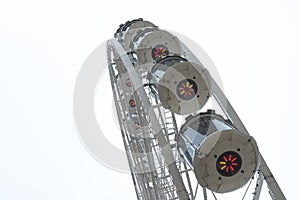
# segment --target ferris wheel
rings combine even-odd
[[[252,195],[254,200],[258,200],[265,181],[272,199],[282,200],[286,199],[258,148],[255,139],[250,135],[203,60],[201,56],[194,54],[185,42],[172,33],[161,29],[152,23],[141,19],[136,19],[120,25],[113,38],[107,42],[107,54],[111,84],[121,129],[121,135],[127,155],[137,199],[144,200],[157,200],[174,199],[187,200],[202,199],[206,200],[210,198],[217,199],[217,195],[244,189],[245,193],[243,198],[247,195]],[[185,119],[182,124],[180,119]]]

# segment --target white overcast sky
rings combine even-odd
[[[141,17],[154,23],[161,28],[176,31],[197,42],[209,55],[218,69],[227,96],[251,134],[255,137],[260,149],[288,199],[298,199],[299,170],[300,162],[299,158],[300,84],[300,36],[300,2],[296,0],[208,1],[123,1],[119,0],[111,1],[71,1],[62,0],[42,1],[24,0],[0,1],[0,180],[0,200],[7,200],[53,200],[135,199],[135,194],[130,175],[118,173],[98,163],[83,147],[77,134],[73,118],[72,99],[75,80],[83,62],[96,47],[112,37],[119,24],[132,19]],[[98,99],[108,99],[107,105],[97,107],[98,116],[106,112],[107,119],[111,119],[111,126],[115,126],[111,112],[111,94],[101,94]],[[119,131],[108,133],[116,145],[122,145]],[[108,76],[103,84],[106,88],[110,88]]]

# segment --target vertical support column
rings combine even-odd
[[[255,190],[253,194],[253,200],[259,200],[260,195],[264,179],[263,175],[262,175],[261,171],[258,171],[258,176],[256,184]]]
[[[160,126],[158,119],[155,114],[154,109],[151,105],[143,87],[140,87],[143,85],[141,80],[134,68],[131,62],[122,46],[114,39],[109,40],[107,44],[112,47],[114,51],[118,54],[125,66],[128,74],[133,83],[134,88],[137,92],[137,94],[142,102],[143,102],[143,106],[145,111],[150,118],[150,122],[154,137],[156,138],[161,149],[166,163],[168,167],[169,173],[172,176],[174,185],[176,186],[178,195],[180,200],[189,200],[189,196],[179,171],[176,165],[175,159],[173,154],[172,149],[164,134],[163,130]]]
[[[270,190],[270,194],[272,198],[272,199],[277,200],[286,200],[286,199],[282,191],[274,177],[266,163],[264,159],[261,154],[260,165],[260,169],[263,175],[265,180],[267,183]]]

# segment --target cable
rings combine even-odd
[[[248,185],[243,197],[242,200],[244,200],[245,197],[247,193],[252,182],[253,178],[252,177]]]
[[[217,200],[217,199],[213,191],[211,191],[213,196],[214,196],[214,199]]]
[[[196,199],[196,197],[198,190],[198,185],[200,184],[197,184],[194,196],[194,199]]]

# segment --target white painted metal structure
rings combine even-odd
[[[257,173],[257,180],[252,199],[259,199],[261,189],[264,181],[267,183],[272,199],[284,200],[285,198],[273,175],[259,152],[254,139],[250,136],[245,127],[222,91],[207,69],[201,62],[201,58],[197,58],[182,41],[172,34],[159,28],[150,22],[138,19],[121,24],[115,35],[115,37],[107,42],[107,51],[111,83],[123,139],[137,198],[143,200],[180,199],[184,200],[203,199],[208,199],[207,189],[211,190],[215,199],[214,192],[222,193],[236,190],[245,185]],[[187,119],[195,118],[202,112],[207,103],[212,98],[222,111],[219,116],[221,126],[218,130],[206,133],[202,136],[197,133],[193,142],[188,135],[184,133],[189,125],[187,121],[180,129],[177,125],[177,115],[189,115]],[[239,161],[226,162],[221,160],[228,152],[236,155]],[[203,113],[210,117],[209,121],[215,114],[211,109]],[[184,145],[188,146],[183,148],[180,138],[184,138]],[[202,192],[198,191],[199,186],[203,187]],[[187,157],[192,155],[190,162]],[[201,141],[197,142],[200,137]]]

